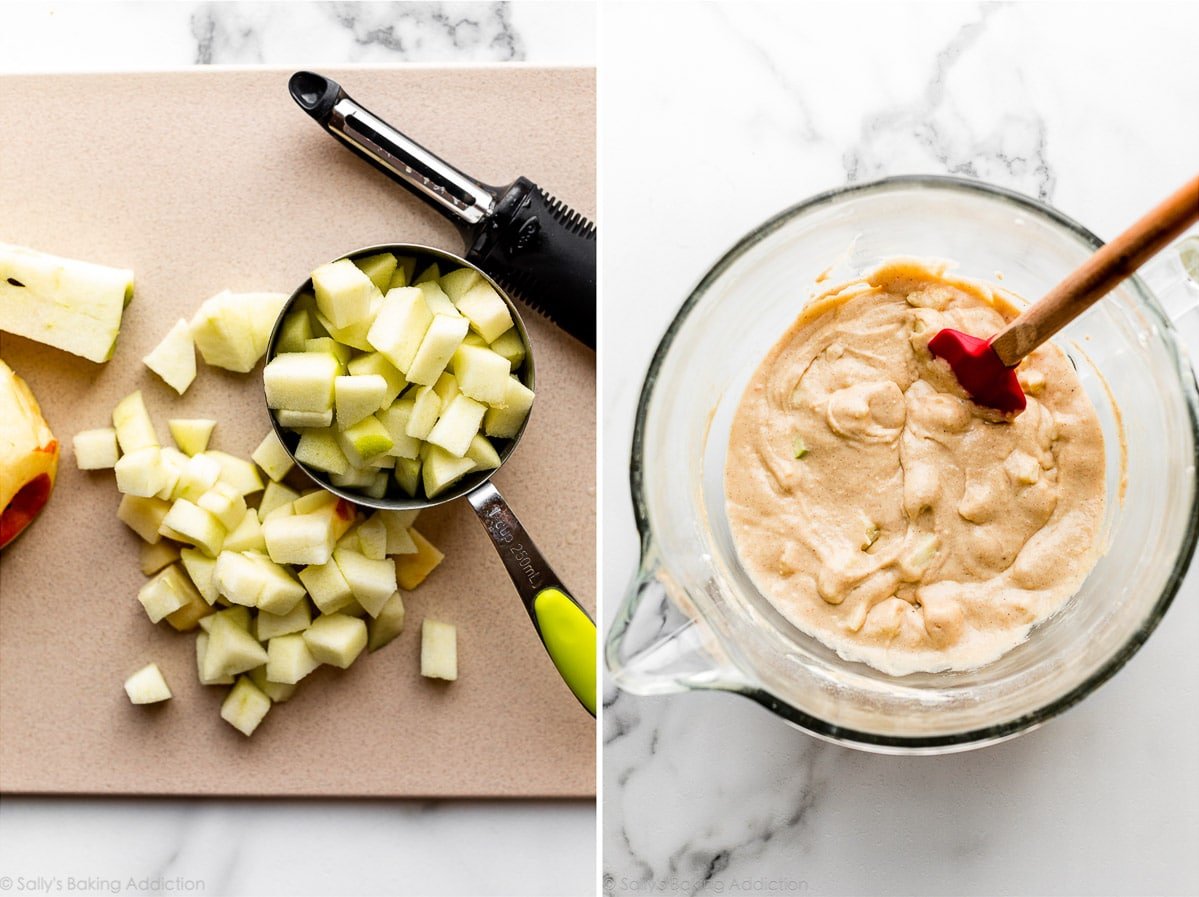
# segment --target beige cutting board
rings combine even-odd
[[[247,739],[218,718],[224,690],[196,683],[193,638],[150,623],[139,605],[138,539],[113,517],[119,500],[111,472],[79,472],[69,447],[75,431],[107,424],[115,401],[140,387],[164,441],[167,417],[211,416],[219,419],[212,446],[247,456],[268,429],[258,370],[243,376],[205,367],[182,399],[149,372],[140,360],[178,319],[219,289],[292,291],[314,266],[359,246],[390,241],[425,242],[461,253],[459,235],[441,217],[341,147],[292,103],[285,86],[290,71],[255,69],[128,75],[2,77],[0,86],[0,240],[135,270],[136,288],[113,359],[101,366],[5,333],[0,354],[31,386],[64,450],[52,499],[37,522],[0,555],[0,790],[7,792],[216,795],[585,797],[595,794],[595,727],[554,671],[484,532],[464,501],[429,512],[417,524],[448,556],[423,587],[406,596],[408,627],[392,645],[347,669],[320,668]],[[399,68],[328,70],[361,102],[482,181],[502,185],[523,173],[593,218],[595,210],[595,111],[593,70],[511,68]],[[521,447],[495,480],[564,580],[592,611],[595,592],[595,357],[529,311],[525,316],[537,359],[538,398]],[[460,679],[450,685],[418,676],[420,620],[427,614],[459,625]],[[151,660],[160,665],[176,697],[161,706],[131,707],[121,687],[126,676]]]

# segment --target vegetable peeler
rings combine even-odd
[[[289,91],[294,101],[318,123],[357,154],[435,208],[458,228],[465,243],[465,258],[495,279],[509,294],[517,297],[588,347],[596,348],[596,228],[589,220],[523,176],[503,188],[482,184],[432,153],[355,101],[335,80],[304,70],[290,76]]]

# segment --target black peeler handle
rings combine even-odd
[[[458,170],[355,102],[335,81],[311,72],[297,72],[289,80],[289,92],[300,107],[353,151],[438,210],[459,228],[465,242],[466,258],[479,266],[511,293],[592,349],[596,346],[596,228],[591,222],[524,177],[503,188],[485,185]]]

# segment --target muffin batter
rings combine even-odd
[[[1104,444],[1096,414],[1064,352],[1049,344],[1035,351],[1017,371],[1029,400],[1026,411],[1009,421],[969,401],[946,364],[930,356],[926,342],[944,326],[987,337],[1017,312],[996,288],[946,274],[943,267],[896,259],[856,283],[832,288],[812,301],[754,373],[734,417],[725,476],[729,520],[739,557],[758,588],[788,620],[850,660],[862,661],[888,674],[969,669],[992,661],[1025,639],[1032,626],[1055,612],[1075,592],[1096,561],[1105,500]]]

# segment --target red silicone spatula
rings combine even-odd
[[[947,361],[964,390],[978,403],[1012,415],[1021,413],[1027,404],[1014,370],[1020,361],[1120,283],[1199,218],[1199,176],[1195,177],[1100,250],[990,339],[983,339],[950,329],[942,329],[927,343],[931,353]]]

